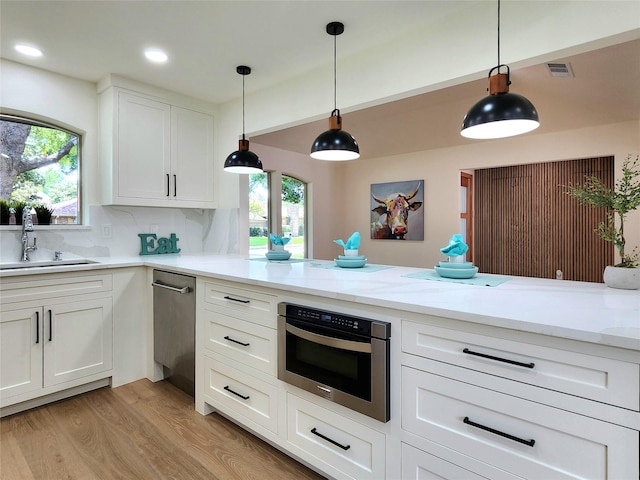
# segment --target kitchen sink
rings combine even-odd
[[[4,270],[27,269],[49,267],[71,266],[78,265],[85,265],[99,263],[95,261],[82,259],[77,259],[75,260],[44,261],[25,262],[21,262],[0,264],[0,271]]]

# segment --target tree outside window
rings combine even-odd
[[[16,223],[20,223],[22,218],[21,213],[25,206],[29,206],[37,223],[48,223],[45,218],[50,217],[50,223],[63,224],[69,223],[74,224],[80,223],[79,206],[80,162],[79,135],[55,126],[7,115],[0,115],[0,205],[2,209],[2,224],[9,224],[10,209],[14,213]]]

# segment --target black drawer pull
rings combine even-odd
[[[224,339],[226,340],[240,345],[246,347],[250,346],[250,343],[244,343],[234,339],[228,336],[225,336]]]
[[[39,342],[39,311],[37,311],[35,312],[36,316],[36,342],[34,343],[38,344]]]
[[[529,446],[533,447],[535,443],[535,439],[527,440],[523,439],[494,429],[471,421],[468,416],[463,419],[464,423],[472,426],[489,432],[509,439]]]
[[[49,336],[48,341],[52,341],[52,310],[50,309],[48,310],[49,318]]]
[[[317,436],[346,451],[346,450],[350,449],[350,445],[343,445],[317,432],[316,428],[314,427],[315,428],[311,429],[311,433]]]
[[[170,195],[170,175],[168,174],[166,174],[166,192],[167,190],[166,196],[169,197]]]
[[[229,386],[225,386],[224,389],[225,390],[243,399],[243,400],[247,400],[251,397],[249,396],[245,396],[238,393],[232,390]]]
[[[238,299],[228,296],[225,296],[224,299],[233,301],[241,303],[248,304],[250,303],[250,300],[246,300]]]
[[[174,173],[173,177],[174,183],[174,197],[177,197],[177,177]]]
[[[503,358],[477,352],[472,351],[467,348],[463,348],[463,353],[490,359],[494,360],[527,368],[534,368],[535,364],[533,362],[529,363],[525,363]]]

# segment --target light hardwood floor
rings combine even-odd
[[[324,478],[217,414],[202,416],[194,410],[193,399],[167,382],[152,383],[145,379],[113,389],[104,388],[49,405],[3,418],[0,422],[0,480],[110,479],[143,480],[149,479],[266,480],[318,480]]]

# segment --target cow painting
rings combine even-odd
[[[373,185],[371,190],[372,204],[371,239],[424,240],[424,228],[423,215],[411,215],[412,219],[416,217],[411,236],[409,232],[409,223],[410,213],[419,210],[424,202],[418,200],[422,198],[421,189],[423,181],[414,182],[399,182]],[[407,193],[399,193],[398,191]]]

